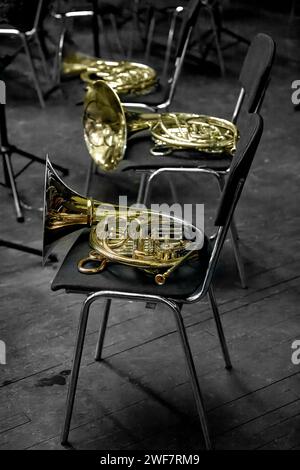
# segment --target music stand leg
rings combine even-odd
[[[24,221],[24,216],[21,207],[20,201],[16,184],[12,167],[9,154],[5,153],[3,155],[5,172],[4,170],[5,176],[7,179],[8,186],[12,191],[15,209],[16,213],[17,221],[21,223],[25,222]]]

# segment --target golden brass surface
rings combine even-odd
[[[66,186],[56,173],[47,158],[46,167],[44,209],[44,238],[43,249],[44,259],[48,256],[56,242],[63,237],[81,228],[91,227],[89,243],[92,249],[88,256],[78,262],[78,268],[81,273],[94,274],[103,271],[108,263],[118,263],[141,269],[146,272],[153,275],[157,284],[162,285],[173,271],[186,261],[197,257],[203,241],[202,232],[184,221],[168,215],[162,214],[145,209],[132,208],[117,206],[83,197]],[[193,244],[197,240],[197,249]]]
[[[85,97],[83,122],[84,128],[84,137],[88,150],[96,164],[106,171],[115,168],[122,159],[126,148],[127,134],[126,118],[118,96],[111,88],[105,85],[105,82],[101,81],[96,83],[93,87],[88,87]],[[101,114],[98,112],[101,108]]]
[[[65,58],[63,62],[63,74],[73,76],[80,75],[81,79],[90,86],[99,80],[105,80],[118,94],[137,94],[137,95],[149,93],[157,83],[157,75],[154,69],[144,64],[124,60],[120,61],[113,61],[103,60],[88,56],[78,53],[74,53]]]
[[[98,81],[89,87],[85,97],[83,123],[84,135],[88,150],[95,163],[102,169],[106,171],[114,170],[123,158],[126,149],[127,139],[141,131],[148,131],[155,144],[151,151],[152,155],[166,155],[176,150],[192,150],[210,153],[225,153],[231,155],[235,152],[238,137],[238,131],[235,125],[231,122],[220,118],[202,115],[183,113],[142,113],[125,111],[116,92],[104,81]],[[113,123],[107,108],[110,108],[114,118]]]

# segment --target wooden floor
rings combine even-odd
[[[294,111],[290,98],[292,81],[299,78],[299,64],[294,59],[299,45],[286,25],[286,17],[250,13],[240,19],[239,29],[250,37],[257,31],[270,32],[278,42],[278,53],[271,85],[264,104],[265,132],[237,212],[237,220],[248,279],[248,290],[240,288],[229,239],[226,243],[215,278],[216,292],[234,368],[230,373],[225,369],[208,302],[185,307],[183,313],[207,410],[210,430],[216,449],[300,449],[300,367],[291,362],[293,340],[300,340],[299,285],[299,213],[297,197],[299,182],[299,113]],[[93,357],[103,303],[94,304],[89,323],[70,436],[74,449],[198,450],[204,446],[183,355],[173,319],[165,308],[148,309],[141,303],[114,301],[105,343],[103,364],[94,362]],[[80,307],[84,297],[51,292],[50,287],[57,265],[51,265],[42,269],[38,258],[1,247],[0,310],[0,338],[7,344],[7,365],[0,365],[0,449],[62,449],[59,436],[63,421],[68,381]],[[8,91],[8,117],[11,140],[25,149],[43,155],[48,151],[54,160],[70,168],[69,185],[81,192],[89,159],[82,138],[80,107],[74,106],[74,96],[81,93],[80,83],[65,84],[67,99],[55,94],[49,101],[45,111],[40,111],[33,92],[21,72],[22,58],[5,72]],[[236,79],[245,51],[243,45],[226,52],[227,75],[223,79],[190,61],[185,65],[173,109],[229,116],[238,91]],[[27,212],[26,224],[16,224],[10,194],[0,187],[1,236],[37,247],[41,245],[41,217],[37,211]],[[181,202],[206,202],[207,227],[211,226],[216,200],[216,188],[207,181],[191,177],[177,180]],[[94,177],[93,194],[102,200],[111,201],[119,194],[128,194],[133,199],[137,186],[137,178],[117,174]],[[36,165],[18,180],[22,197],[38,207],[42,202],[43,168]],[[165,193],[162,185],[158,185],[154,199],[161,200]],[[87,31],[80,32],[85,39]]]

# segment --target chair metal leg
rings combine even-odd
[[[27,39],[25,35],[20,35],[29,64],[32,73],[32,77],[38,97],[40,104],[42,108],[45,108],[45,104],[43,96],[41,89],[36,72],[33,60],[29,46]]]
[[[230,234],[235,258],[238,270],[242,288],[247,288],[247,284],[246,279],[244,264],[240,251],[238,239],[236,235],[236,231],[232,228],[232,223],[230,226]]]
[[[39,54],[41,61],[45,78],[46,80],[50,82],[51,80],[51,78],[48,69],[46,60],[45,55],[41,46],[40,40],[37,33],[34,35],[34,39],[36,43]]]
[[[62,64],[63,58],[62,60],[63,49],[66,31],[66,19],[64,15],[61,20],[61,28],[58,41],[56,53],[53,75],[53,81],[54,85],[60,85],[61,79],[62,68]]]
[[[61,439],[61,445],[68,445],[68,439],[72,415],[74,404],[77,385],[80,366],[83,349],[86,330],[88,318],[90,307],[90,302],[85,301],[82,307],[80,317],[77,337],[74,355],[72,371],[69,386],[66,406],[66,410],[64,426]]]
[[[111,299],[107,299],[105,304],[103,318],[101,323],[101,327],[100,327],[98,340],[96,348],[95,357],[95,361],[99,361],[100,362],[102,358],[102,353],[105,336],[106,331],[107,327],[107,324],[109,316],[111,304]]]
[[[226,341],[220,316],[218,308],[214,294],[212,286],[211,285],[208,291],[208,295],[210,303],[213,313],[221,346],[225,362],[226,369],[230,370],[232,367],[231,361]]]
[[[126,54],[119,36],[118,29],[116,21],[115,15],[111,13],[109,16],[110,21],[112,26],[112,29],[114,33],[114,37],[120,53],[122,57],[126,57]]]
[[[85,185],[85,195],[88,196],[89,196],[90,187],[92,178],[92,174],[96,173],[95,172],[95,164],[93,160],[91,158],[90,161],[87,173]]]
[[[19,222],[24,222],[24,216],[21,207],[21,205],[16,184],[14,174],[11,163],[10,158],[10,156],[6,153],[3,154],[3,159],[5,171],[6,178],[8,178],[9,187],[10,187],[12,191],[15,208],[18,223]]]
[[[211,23],[214,37],[215,41],[216,48],[221,74],[223,77],[225,74],[225,65],[221,48],[220,41],[220,36],[221,32],[220,31],[217,27],[213,11],[209,8],[209,12],[211,17]]]
[[[234,218],[232,218],[232,220],[230,224],[230,233],[236,264],[237,266],[240,279],[242,288],[246,288],[247,287],[245,271],[243,260],[240,252],[239,245],[239,239],[237,230]],[[225,180],[223,175],[220,175],[220,178],[218,178],[219,187],[221,192],[223,191]]]
[[[93,38],[94,56],[98,58],[99,56],[100,58],[100,53],[99,32],[98,11],[98,1],[96,0],[92,0],[93,7],[92,26]]]
[[[238,231],[234,217],[233,215],[231,222],[231,228],[233,232],[236,239],[239,240],[239,236]]]
[[[153,38],[156,21],[154,14],[153,15],[150,22],[147,38],[146,43],[145,54],[144,59],[147,63],[149,60],[150,52]]]
[[[137,203],[141,203],[146,204],[147,201],[145,199],[145,188],[147,183],[148,175],[146,172],[142,172],[140,182],[137,198]]]
[[[175,9],[172,16],[170,27],[168,35],[167,46],[165,55],[164,64],[162,75],[162,76],[165,80],[167,77],[171,52],[173,41],[176,23],[178,13],[177,9]]]
[[[201,425],[202,430],[205,442],[206,449],[208,450],[212,449],[212,445],[210,437],[207,423],[206,414],[204,407],[203,400],[200,388],[192,355],[181,312],[181,307],[177,305],[172,308],[177,324],[177,326],[183,348],[185,355],[192,386],[194,396]]]

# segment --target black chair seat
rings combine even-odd
[[[157,106],[162,103],[166,102],[168,97],[169,91],[169,84],[161,80],[153,88],[150,92],[144,95],[130,94],[121,96],[121,101],[124,103],[142,103],[149,106]]]
[[[126,152],[123,160],[118,167],[121,171],[125,171],[134,169],[147,170],[172,167],[196,168],[194,167],[208,168],[220,171],[226,171],[230,166],[232,158],[225,154],[212,153],[212,154],[190,150],[188,151],[182,150],[174,152],[167,156],[153,156],[150,151],[154,144],[150,137],[141,134],[134,137],[128,141]]]
[[[156,285],[153,275],[144,272],[138,269],[118,264],[110,264],[102,273],[92,274],[84,274],[79,272],[77,268],[77,264],[79,260],[86,257],[91,249],[88,242],[89,230],[82,233],[75,242],[66,256],[52,283],[52,290],[64,289],[69,292],[78,293],[88,293],[106,290],[111,290],[123,292],[130,292],[143,294],[158,295],[176,299],[184,299],[193,293],[202,283],[207,270],[210,252],[210,246],[209,242],[206,238],[202,249],[201,248],[199,259],[184,264],[170,275],[170,277],[163,286]]]

